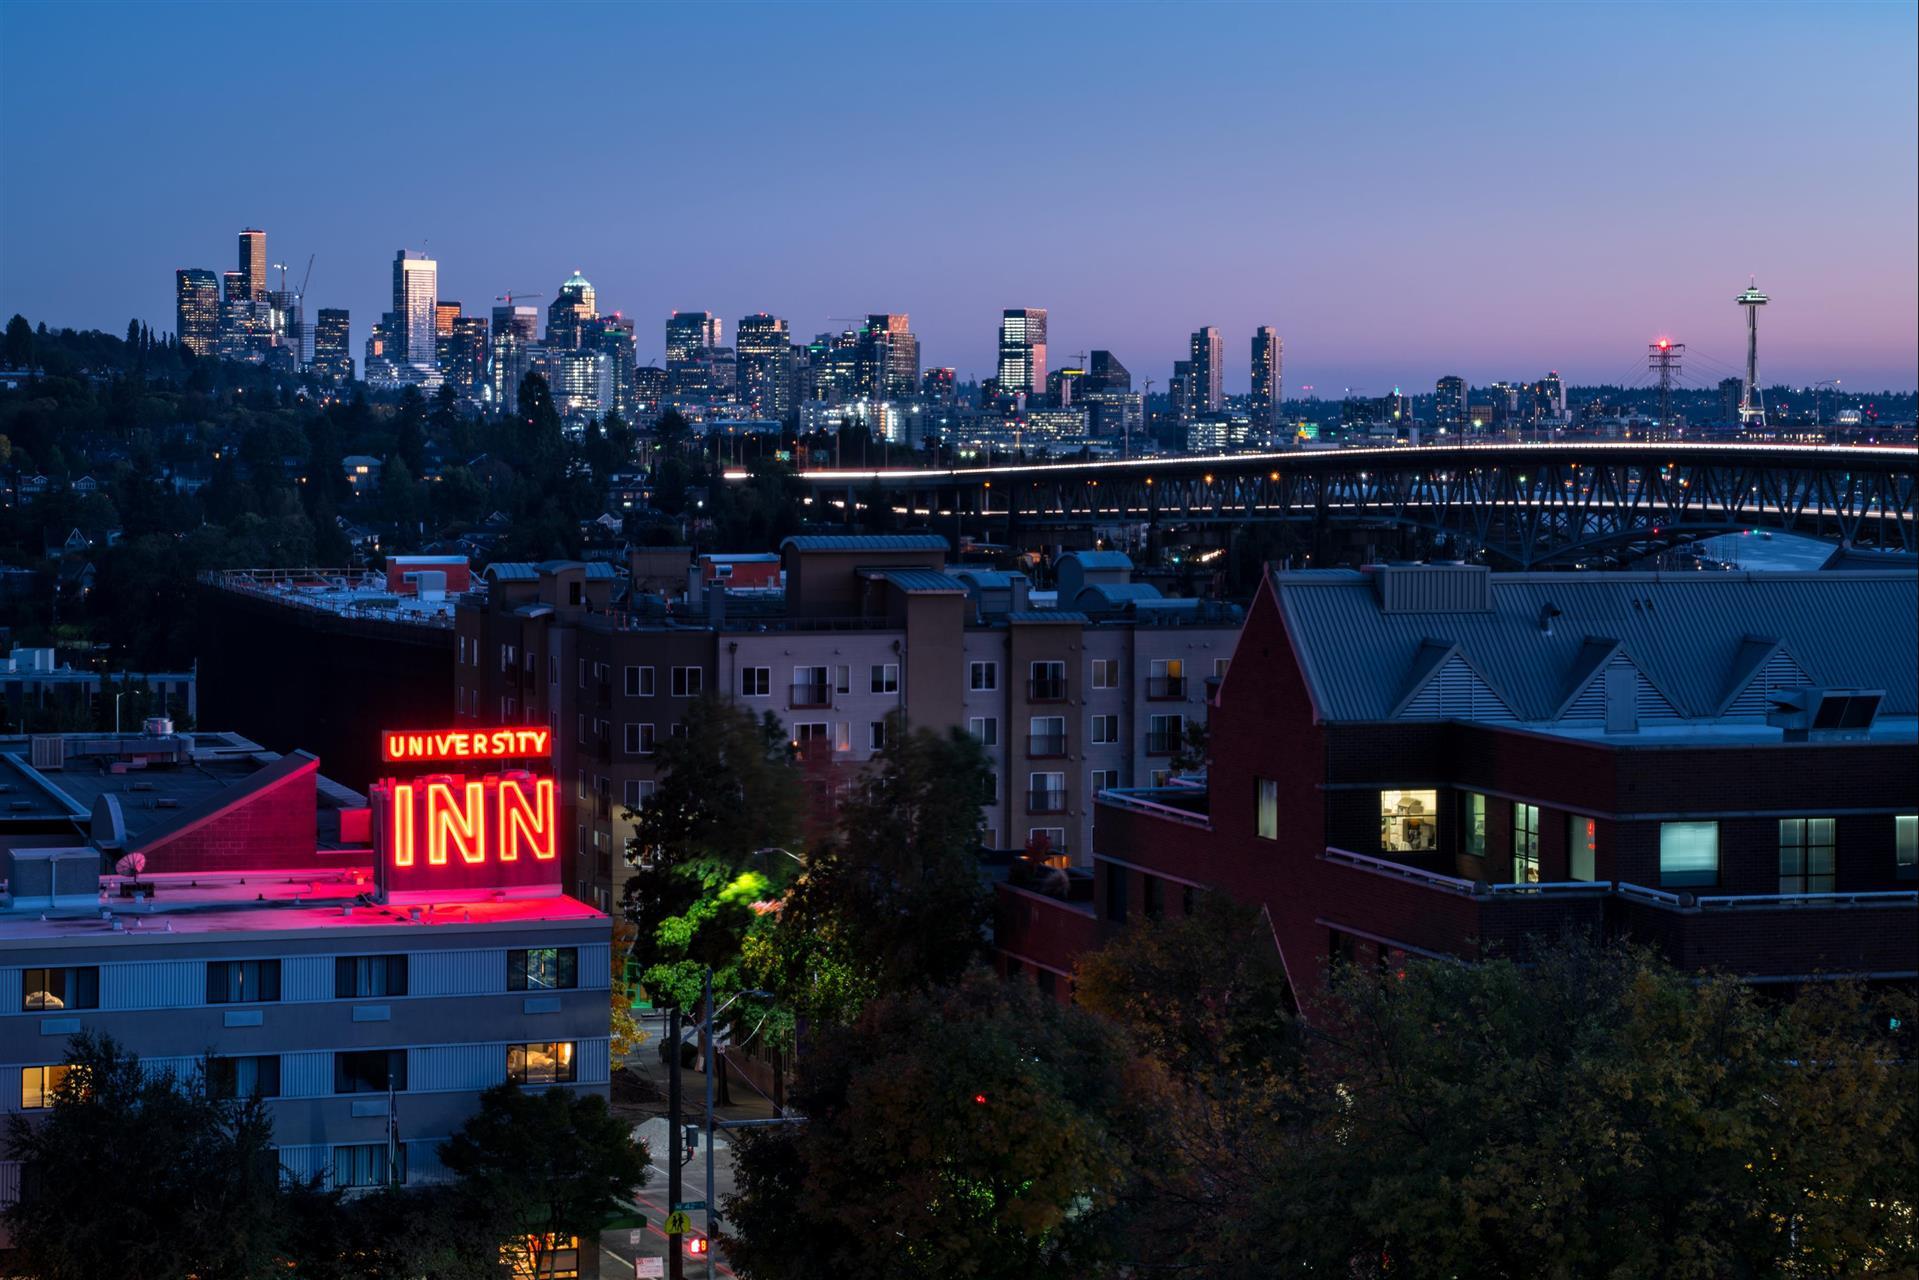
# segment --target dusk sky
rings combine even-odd
[[[576,267],[595,283],[601,308],[639,316],[640,360],[659,360],[668,311],[711,309],[726,322],[761,309],[788,317],[798,340],[868,312],[909,312],[927,364],[990,375],[1001,308],[1048,307],[1053,365],[1102,346],[1159,389],[1196,326],[1224,331],[1229,391],[1245,390],[1251,329],[1270,322],[1284,335],[1286,391],[1422,390],[1455,371],[1475,383],[1558,371],[1575,384],[1642,377],[1646,342],[1667,334],[1698,354],[1685,381],[1708,384],[1743,361],[1743,316],[1731,301],[1752,274],[1773,299],[1760,324],[1765,380],[1911,389],[1919,378],[1919,102],[1915,5],[1294,6],[994,5],[717,6],[0,4],[0,310],[57,326],[174,329],[174,268],[232,269],[238,228],[265,227],[271,259],[314,268],[307,307],[350,307],[355,351],[389,300],[394,250],[423,247],[440,262],[440,294],[482,314],[508,289],[546,294]]]

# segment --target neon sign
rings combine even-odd
[[[382,759],[390,763],[407,763],[437,761],[487,761],[544,758],[551,755],[551,730],[542,726],[488,730],[390,730],[382,732]]]
[[[523,855],[535,861],[553,861],[557,856],[554,782],[550,779],[535,779],[525,774],[490,775],[480,780],[441,778],[393,783],[388,790],[387,805],[392,818],[391,863],[396,868],[416,867],[423,847],[427,866],[485,865],[490,853],[496,863],[517,863]]]

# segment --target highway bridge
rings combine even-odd
[[[1914,493],[1919,451],[1912,448],[1740,443],[1583,441],[1305,450],[1249,454],[935,469],[813,470],[799,476],[818,522],[825,506],[843,523],[960,529],[1006,542],[1068,530],[1226,531],[1252,522],[1282,522],[1317,530],[1353,525],[1420,530],[1479,551],[1510,567],[1544,566],[1602,555],[1638,554],[1730,530],[1760,528],[1842,538],[1862,546],[1919,552],[1919,514]]]

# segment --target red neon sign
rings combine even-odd
[[[371,789],[378,882],[387,900],[444,900],[500,894],[545,896],[559,891],[559,829],[554,779],[517,771],[474,778],[443,774],[387,780]]]
[[[388,762],[467,761],[513,760],[549,756],[551,752],[551,730],[543,727],[521,727],[489,730],[390,730],[382,732],[382,758]]]

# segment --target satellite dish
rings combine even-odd
[[[145,855],[137,852],[128,854],[117,861],[115,865],[117,874],[133,879],[137,879],[140,873],[144,870],[146,863]]]

